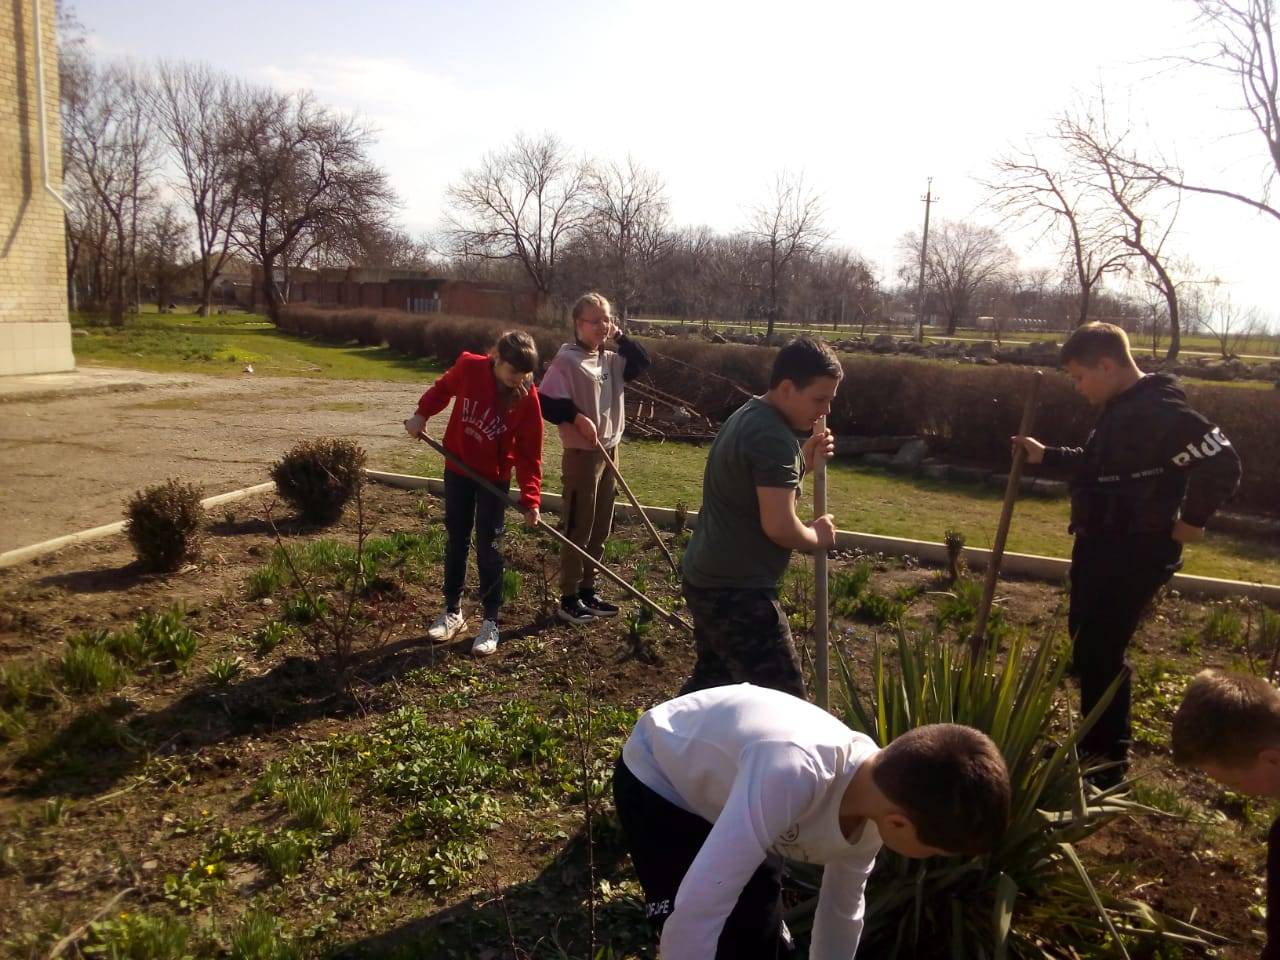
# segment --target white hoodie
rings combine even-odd
[[[882,841],[873,822],[867,820],[855,840],[843,836],[838,813],[845,790],[862,762],[879,751],[873,740],[846,727],[824,710],[788,694],[744,683],[698,691],[660,704],[643,715],[623,748],[624,763],[638,779],[669,802],[714,824],[679,887],[673,910],[662,928],[662,960],[703,960],[714,956],[721,931],[744,886],[770,851],[792,860],[825,865],[809,954],[812,960],[849,960],[855,953],[863,926],[865,884]]]

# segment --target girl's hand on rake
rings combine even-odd
[[[417,439],[419,435],[425,431],[426,419],[420,415],[415,415],[404,421],[403,425],[406,432],[412,438]]]
[[[597,428],[594,422],[584,414],[579,413],[574,420],[575,427],[586,442],[593,446],[596,444],[598,433]]]
[[[524,522],[530,527],[536,527],[540,521],[540,511],[538,507],[532,507],[523,511]]]

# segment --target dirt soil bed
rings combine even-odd
[[[0,735],[0,942],[12,957],[39,957],[127,889],[109,916],[160,912],[186,918],[221,943],[253,903],[265,909],[310,955],[467,957],[556,956],[556,943],[580,957],[587,937],[587,876],[597,879],[596,936],[623,956],[650,956],[631,874],[608,816],[607,779],[612,757],[635,712],[675,694],[692,666],[691,640],[664,624],[635,628],[627,608],[617,620],[574,628],[543,616],[544,571],[554,576],[554,559],[533,533],[509,527],[510,593],[499,652],[486,660],[469,657],[470,637],[432,646],[424,630],[439,608],[439,564],[404,579],[385,606],[386,641],[357,662],[350,696],[339,693],[296,631],[270,651],[257,644],[254,633],[293,603],[289,590],[250,600],[250,578],[266,566],[276,545],[268,517],[275,516],[287,544],[356,539],[355,511],[327,531],[300,527],[263,496],[216,515],[199,561],[171,577],[142,574],[122,537],[74,548],[0,573],[0,666],[14,670],[63,657],[69,638],[89,629],[124,631],[142,615],[181,607],[200,644],[186,670],[137,669],[109,691],[74,695],[57,686],[32,702]],[[1249,654],[1235,642],[1202,639],[1211,608],[1171,595],[1143,628],[1135,652],[1140,800],[1167,813],[1122,821],[1084,845],[1093,876],[1108,887],[1247,942],[1224,949],[1222,957],[1252,958],[1268,811],[1172,767],[1162,740],[1184,679],[1205,664],[1238,665]],[[383,787],[388,771],[369,765],[404,748],[417,723],[506,738],[515,718],[531,753],[485,775],[498,782],[497,807],[468,814],[476,836],[438,849],[425,842],[429,817],[459,817],[458,811],[427,807],[406,833],[411,802]],[[322,777],[340,758],[361,819],[347,835],[301,830],[284,779]],[[413,533],[440,539],[441,504],[416,493],[369,485],[362,504],[372,536]],[[999,591],[1005,621],[1039,638],[1062,634],[1065,598],[1055,586],[1015,581]],[[679,589],[639,527],[623,526],[610,557],[668,603]],[[875,557],[874,589],[887,596],[904,587],[922,586],[908,616],[931,623],[941,572]],[[592,861],[583,834],[582,783],[539,752],[538,740],[590,753],[588,793],[595,798]],[[866,676],[874,639],[886,628],[838,619],[832,631],[858,676]],[[784,594],[807,662],[805,562],[797,560]],[[410,391],[388,387],[374,409],[399,409]],[[280,860],[291,843],[304,848],[296,872]],[[603,718],[583,736],[583,704]],[[284,401],[269,390],[245,403]],[[473,597],[466,598],[471,628],[478,626]]]

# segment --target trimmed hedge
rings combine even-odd
[[[981,366],[899,357],[842,354],[845,380],[828,421],[835,433],[854,435],[920,435],[929,438],[932,447],[954,459],[994,465],[1008,463],[1010,437],[1016,433],[1032,374],[1029,368],[1009,365]],[[282,311],[280,329],[338,342],[383,343],[410,356],[431,356],[450,364],[461,351],[486,352],[503,331],[517,327],[533,335],[544,365],[567,338],[568,331],[447,315],[414,315],[392,310],[333,311],[290,305]],[[658,388],[684,398],[712,419],[723,419],[742,402],[742,395],[718,377],[726,378],[757,394],[766,388],[775,348],[680,339],[648,339],[645,346],[656,359],[648,376]],[[1244,461],[1244,476],[1233,506],[1280,515],[1280,391],[1223,386],[1189,385],[1186,389],[1192,405],[1224,430]],[[1097,415],[1073,390],[1067,377],[1056,371],[1045,371],[1033,433],[1051,445],[1080,445],[1087,435]]]

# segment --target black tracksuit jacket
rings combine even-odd
[[[1144,376],[1137,384],[1107,402],[1083,448],[1046,447],[1044,462],[1048,466],[1073,467],[1070,531],[1078,535],[1115,537],[1142,534],[1167,535],[1177,520],[1202,528],[1210,516],[1237,490],[1241,474],[1240,458],[1220,429],[1190,407],[1175,378],[1165,373]]]

